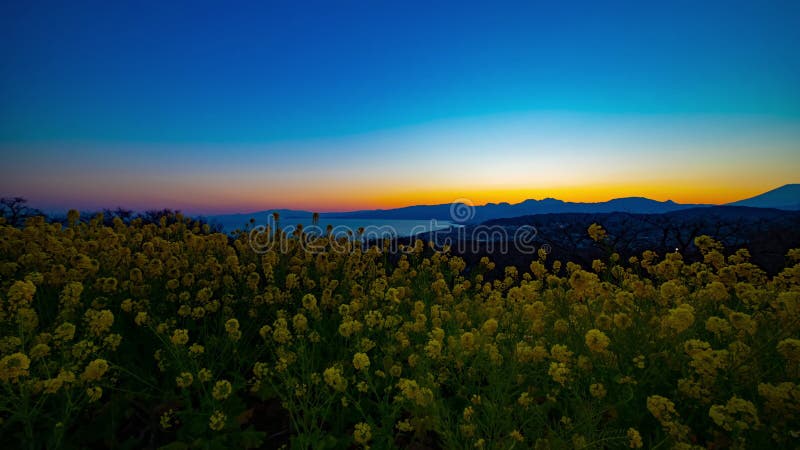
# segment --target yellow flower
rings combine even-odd
[[[138,312],[134,319],[135,324],[141,326],[147,323],[148,317],[148,316],[147,312]]]
[[[305,315],[298,313],[293,318],[292,323],[293,321],[293,326],[295,330],[298,334],[302,334],[306,332],[308,328],[308,321]]]
[[[425,387],[420,387],[416,381],[408,379],[401,378],[397,385],[401,392],[401,398],[415,403],[420,406],[426,406],[432,403],[434,399],[432,389]]]
[[[523,392],[517,399],[517,403],[524,408],[526,408],[533,404],[533,400],[527,392]]]
[[[313,294],[306,294],[302,299],[301,303],[302,303],[303,308],[308,309],[306,310],[312,311],[316,310],[317,306],[317,301]]]
[[[788,338],[781,341],[777,344],[777,351],[788,361],[794,363],[800,363],[800,339]]]
[[[365,371],[369,368],[370,364],[370,360],[367,354],[358,352],[354,356],[352,362],[355,369],[361,371]]]
[[[54,339],[60,343],[68,342],[73,339],[76,331],[76,327],[72,323],[64,322],[55,329],[54,334]]]
[[[88,397],[90,403],[98,400],[102,397],[103,391],[102,387],[96,386],[94,387],[90,387],[86,389],[86,393]]]
[[[241,332],[239,329],[239,323],[237,319],[233,318],[226,321],[225,325],[225,329],[228,336],[231,340],[237,340],[241,338]]]
[[[483,325],[481,329],[482,332],[489,336],[494,335],[497,330],[498,326],[498,322],[495,318],[491,318],[486,320]]]
[[[372,438],[371,429],[370,425],[366,423],[362,422],[355,425],[353,435],[355,442],[364,446],[366,446]]]
[[[664,320],[664,324],[669,328],[670,328],[677,333],[680,333],[688,329],[695,322],[694,309],[690,304],[681,304],[676,308],[670,309],[668,314]]]
[[[184,345],[188,343],[189,339],[189,335],[188,330],[184,329],[175,329],[171,338],[171,342],[175,345]]]
[[[274,323],[273,337],[274,341],[280,344],[284,344],[289,343],[292,339],[292,335],[288,328],[288,321],[284,318],[278,318]]]
[[[665,430],[672,438],[680,441],[686,439],[690,430],[687,426],[683,425],[678,422],[679,416],[675,408],[674,403],[667,398],[656,395],[647,398],[647,407],[650,412],[659,422]]]
[[[4,382],[10,381],[15,382],[21,377],[29,375],[30,359],[23,353],[18,352],[7,356],[0,359],[0,380]]]
[[[749,401],[733,396],[724,406],[720,405],[713,405],[709,411],[709,415],[714,422],[719,426],[728,431],[742,431],[752,429],[756,429],[760,427],[760,423],[755,405]]]
[[[96,336],[99,336],[109,331],[114,322],[114,314],[109,310],[98,311],[93,309],[86,311],[85,316],[91,333]]]
[[[215,411],[209,418],[209,428],[214,431],[219,431],[223,429],[227,420],[227,416],[223,412],[219,411]]]
[[[604,240],[606,237],[606,232],[601,226],[596,223],[592,223],[588,229],[588,233],[592,240],[598,242]]]
[[[212,395],[214,399],[219,400],[225,400],[231,395],[232,391],[232,386],[230,382],[226,380],[221,380],[214,384],[212,391]]]
[[[336,391],[342,392],[346,390],[347,386],[347,380],[343,376],[340,369],[336,367],[330,367],[323,372],[323,377],[327,385],[334,389]]]
[[[637,430],[633,428],[629,428],[626,433],[628,440],[628,448],[643,448],[643,442],[640,434]]]
[[[459,340],[461,345],[463,349],[469,352],[474,351],[475,347],[475,337],[473,333],[469,332],[464,332],[461,336]]]
[[[524,437],[519,431],[519,430],[514,429],[509,435],[512,439],[518,442],[522,442],[524,441]]]
[[[467,406],[463,411],[462,415],[464,420],[468,422],[471,421],[474,414],[474,410],[471,406]]]
[[[30,357],[34,359],[38,359],[46,357],[50,352],[50,347],[46,344],[40,343],[31,348],[30,353]]]
[[[213,378],[213,374],[210,370],[206,368],[203,368],[198,371],[198,380],[201,382],[209,382]]]
[[[193,343],[189,348],[189,350],[190,354],[194,355],[198,355],[203,354],[205,350],[204,346],[201,345],[197,343]]]
[[[411,420],[406,419],[397,423],[396,426],[397,429],[402,432],[410,432],[414,430],[414,428],[410,421]]]
[[[109,365],[107,361],[103,359],[95,359],[87,365],[84,371],[81,375],[81,379],[84,381],[97,381],[101,379],[104,374],[108,371]]]
[[[594,383],[589,386],[590,394],[594,397],[600,399],[604,398],[607,394],[605,386],[601,383]]]
[[[182,388],[186,388],[190,386],[193,382],[193,375],[188,372],[183,372],[175,379],[178,387]]]
[[[568,363],[572,357],[573,352],[569,350],[567,346],[560,344],[556,344],[551,347],[550,354],[551,358],[559,362]]]
[[[551,362],[549,368],[548,373],[554,381],[564,386],[568,383],[570,374],[570,370],[565,363],[559,362]]]
[[[434,339],[429,340],[424,349],[426,354],[430,359],[435,360],[441,358],[442,345],[441,341]]]
[[[172,422],[174,415],[174,409],[169,409],[160,416],[160,425],[162,429],[167,430],[172,427]]]
[[[34,296],[36,292],[36,287],[31,281],[15,281],[13,285],[9,289],[7,293],[7,300],[9,308],[12,311],[31,305]]]
[[[610,343],[610,339],[601,331],[597,329],[593,329],[588,331],[585,335],[585,342],[587,346],[592,352],[599,353],[605,352],[607,348]]]

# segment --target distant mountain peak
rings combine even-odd
[[[728,204],[732,206],[743,206],[765,208],[771,208],[789,210],[800,210],[800,183],[793,183],[784,185],[759,195]]]

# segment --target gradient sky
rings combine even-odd
[[[460,197],[479,203],[552,197],[573,201],[600,201],[631,195],[683,202],[728,203],[800,179],[800,1],[574,2],[466,3],[400,2],[268,2],[235,6],[230,2],[63,2],[9,1],[0,6],[0,195],[21,195],[42,208],[170,207],[196,213],[234,212],[286,207],[327,211],[449,202]]]

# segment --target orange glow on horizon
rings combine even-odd
[[[446,204],[461,199],[470,200],[475,206],[505,202],[513,204],[529,199],[553,198],[567,202],[603,202],[622,197],[644,197],[659,201],[671,200],[678,203],[689,204],[724,204],[752,197],[780,186],[768,185],[761,187],[740,186],[736,189],[725,187],[708,187],[701,189],[671,184],[662,186],[652,185],[647,186],[625,185],[602,185],[589,188],[584,186],[560,187],[551,189],[531,188],[460,189],[452,188],[411,191],[398,190],[394,191],[375,189],[381,192],[369,194],[362,191],[360,196],[352,195],[338,196],[329,191],[326,195],[316,196],[312,193],[302,197],[299,193],[285,197],[280,202],[268,201],[260,202],[253,198],[237,198],[235,202],[225,202],[224,212],[250,212],[271,209],[292,209],[322,212],[337,212],[358,210],[389,209],[418,205]]]

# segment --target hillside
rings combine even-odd
[[[800,210],[800,184],[788,184],[756,196],[728,204],[734,206],[742,206],[764,208],[772,208],[788,210]]]

